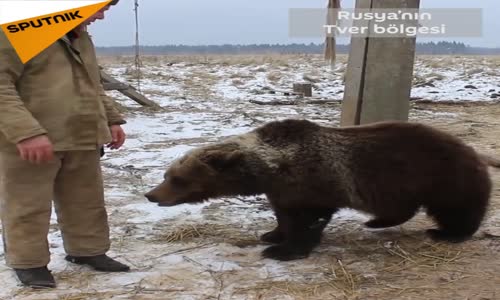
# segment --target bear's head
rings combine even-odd
[[[173,162],[165,173],[163,182],[144,195],[150,201],[156,203],[160,206],[172,206],[187,203],[197,203],[205,201],[209,199],[224,196],[239,195],[248,194],[255,177],[248,172],[245,161],[245,154],[234,145],[213,146],[201,148],[190,151],[181,158]]]

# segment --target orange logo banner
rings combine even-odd
[[[22,62],[25,63],[48,47],[73,29],[81,24],[90,17],[109,4],[110,0],[101,3],[80,7],[72,9],[39,16],[32,18],[21,20],[0,25],[4,32],[19,56]]]

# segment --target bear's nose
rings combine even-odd
[[[149,194],[145,194],[145,197],[151,202],[157,203],[159,202],[156,198],[156,197],[151,194],[147,193]]]

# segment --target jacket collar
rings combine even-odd
[[[65,35],[61,38],[59,40],[65,47],[66,49],[72,56],[74,58],[81,64],[85,64],[84,63],[80,55],[80,51],[75,45],[71,40],[68,35]]]

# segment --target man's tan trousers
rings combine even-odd
[[[50,256],[47,238],[49,228],[52,204],[52,200],[54,201],[58,224],[61,231],[66,253],[75,256],[89,256],[103,254],[109,250],[109,230],[106,211],[104,205],[104,198],[99,149],[95,151],[78,151],[56,152],[56,158],[53,162],[39,165],[22,160],[17,153],[0,152],[0,212],[5,251],[6,264],[13,268],[32,268],[46,266],[50,260]]]

